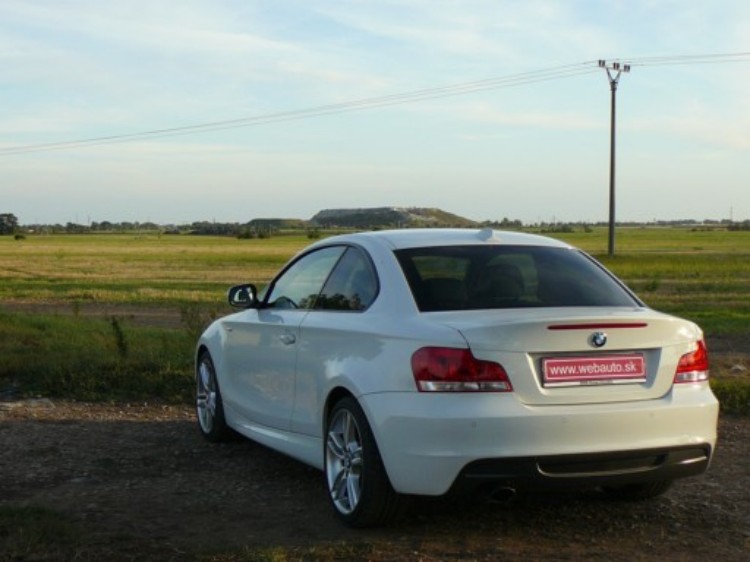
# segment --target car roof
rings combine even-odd
[[[393,250],[413,248],[468,245],[517,245],[573,248],[569,244],[547,237],[533,234],[487,229],[462,229],[437,228],[433,229],[407,229],[364,232],[338,236],[325,240],[325,243],[340,242],[386,245]]]

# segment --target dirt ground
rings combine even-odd
[[[310,560],[321,549],[346,543],[345,556],[321,559],[418,560],[610,560],[750,560],[750,419],[723,417],[720,424],[720,444],[708,474],[677,482],[665,496],[647,502],[617,503],[590,491],[531,495],[509,505],[475,504],[459,505],[443,500],[415,500],[402,521],[392,528],[370,531],[348,530],[336,521],[328,505],[320,472],[245,440],[218,445],[206,443],[195,428],[191,408],[153,405],[96,405],[40,399],[0,403],[0,505],[35,505],[58,510],[84,531],[77,559],[149,560],[193,560],[198,554],[286,547]]]
[[[328,504],[321,473],[251,442],[240,440],[218,445],[204,441],[195,426],[192,407],[148,404],[106,405],[38,399],[0,402],[0,506],[39,506],[58,511],[81,532],[78,545],[63,552],[56,560],[360,560],[384,561],[497,560],[591,560],[608,562],[642,560],[750,561],[750,418],[723,416],[720,421],[719,444],[711,469],[703,476],[678,481],[666,495],[646,502],[618,503],[591,491],[528,495],[509,504],[457,504],[444,500],[415,500],[401,522],[391,528],[362,531],[349,530],[336,521]],[[709,340],[712,359],[748,365],[747,338]],[[135,311],[118,307],[107,314],[128,314],[136,324],[179,327],[179,313],[142,317]],[[101,315],[103,311],[83,308],[81,315]],[[275,548],[287,548],[285,557],[274,557]],[[0,561],[11,560],[3,551],[0,539]]]

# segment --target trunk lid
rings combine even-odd
[[[434,313],[434,319],[459,331],[466,340],[476,358],[500,363],[508,373],[516,395],[521,402],[530,405],[551,405],[635,401],[661,398],[670,391],[680,356],[693,350],[702,336],[699,328],[693,323],[645,308],[587,308],[572,308],[508,309]]]

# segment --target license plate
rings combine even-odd
[[[542,361],[543,378],[545,386],[580,385],[635,383],[646,381],[646,367],[643,355],[639,354],[630,354],[628,355],[616,355],[581,357],[547,358]]]

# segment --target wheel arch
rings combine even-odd
[[[208,347],[205,343],[201,343],[196,347],[195,354],[194,358],[196,365],[198,361],[201,358],[204,353],[208,353],[210,354],[213,360],[213,356],[210,351]]]
[[[356,396],[348,389],[342,386],[335,387],[329,392],[324,405],[322,413],[321,426],[321,433],[324,437],[325,441],[326,429],[330,413],[337,402],[346,397],[351,397],[356,401]]]
[[[324,444],[325,443],[327,431],[327,425],[332,411],[336,404],[344,398],[350,397],[355,401],[361,410],[364,416],[379,452],[382,461],[382,455],[380,452],[380,442],[377,424],[373,423],[372,414],[369,410],[366,403],[359,399],[357,393],[346,387],[340,385],[331,389],[326,399],[322,412],[321,421],[320,420],[323,439]],[[390,476],[387,465],[385,467],[386,473]]]
[[[223,380],[222,373],[224,369],[223,352],[223,342],[215,331],[211,332],[207,331],[197,342],[193,359],[196,368],[203,354],[208,354],[214,366],[216,373],[217,379]]]

